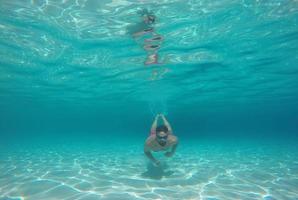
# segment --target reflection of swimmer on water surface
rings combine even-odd
[[[142,19],[143,20],[135,25],[133,25],[128,27],[128,32],[132,35],[135,40],[140,41],[140,39],[143,47],[143,48],[147,53],[147,57],[145,63],[144,61],[145,65],[159,64],[158,63],[158,51],[160,47],[161,42],[163,41],[163,37],[155,32],[153,25],[156,21],[156,17],[153,13],[148,11],[147,9],[144,9],[139,12],[137,12],[141,15]]]
[[[152,25],[155,23],[155,19],[156,19],[155,15],[147,10],[148,9],[144,9],[138,12],[138,14],[140,14],[142,18],[142,21],[134,25],[132,25],[128,27],[128,31],[133,37],[137,37],[142,36],[145,34],[150,33],[154,31],[154,29]]]

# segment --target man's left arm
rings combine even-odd
[[[171,151],[165,153],[165,155],[168,157],[172,157],[170,156],[174,155],[175,152],[178,145],[178,139],[176,138],[171,149]]]

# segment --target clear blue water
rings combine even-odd
[[[95,0],[57,1],[33,0],[29,1],[1,0],[0,6],[0,200],[71,199],[83,200],[100,199],[199,199],[207,200],[250,199],[298,199],[298,155],[297,151],[298,111],[298,2],[293,0],[259,1],[166,0],[160,1]],[[171,158],[164,157],[162,153],[153,154],[163,163],[158,167],[151,165],[143,153],[144,142],[148,136],[154,116],[159,112],[164,113],[173,127],[174,134],[180,139],[176,154]],[[147,9],[155,15],[154,31],[163,37],[158,50],[158,64],[145,65],[148,52],[143,47],[144,43],[153,33],[134,39],[133,34],[141,28],[142,18],[138,13],[143,9]]]

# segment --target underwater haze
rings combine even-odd
[[[298,0],[220,0],[164,0],[158,1],[134,0],[0,0],[0,200],[134,200],[160,199],[165,200],[179,199],[212,200],[298,200],[298,5]],[[166,157],[163,152],[153,152],[154,157],[161,162],[158,166],[151,163],[144,153],[144,145],[155,117],[158,113],[163,113],[170,123],[179,142],[176,152],[172,157]]]

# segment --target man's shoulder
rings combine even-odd
[[[178,141],[178,140],[177,136],[173,135],[169,135],[169,141],[173,143],[177,143]]]
[[[144,147],[145,152],[149,151],[153,145],[154,139],[155,139],[155,135],[152,135],[148,137],[145,142]]]

